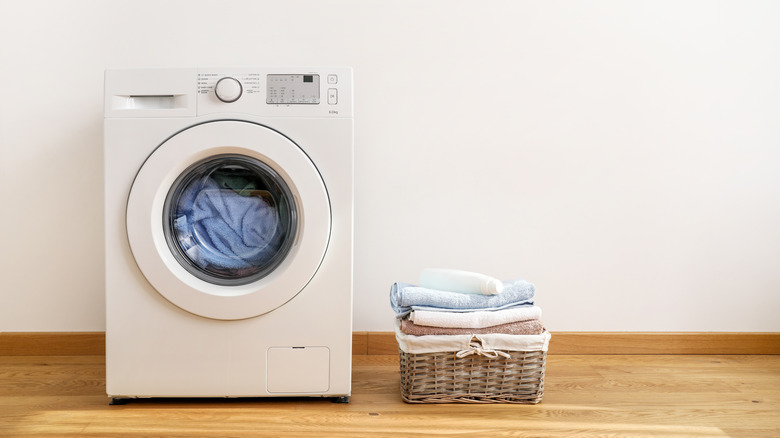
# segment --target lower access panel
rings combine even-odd
[[[330,361],[329,349],[325,347],[272,347],[267,350],[267,392],[272,393],[320,393],[325,392],[329,389]]]

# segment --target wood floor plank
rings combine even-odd
[[[125,406],[109,406],[105,391],[104,359],[100,356],[48,357],[0,356],[0,437],[134,437],[155,436],[178,437],[412,437],[436,435],[442,437],[515,437],[521,436],[578,437],[612,436],[617,437],[668,436],[697,437],[780,437],[780,356],[593,356],[548,355],[543,402],[537,405],[412,405],[401,402],[397,356],[353,356],[353,392],[350,404],[334,404],[324,399],[165,399],[134,401]]]

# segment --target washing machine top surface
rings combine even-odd
[[[106,70],[105,117],[181,117],[225,113],[237,113],[273,117],[310,117],[353,118],[352,79],[352,69],[343,67],[277,67],[273,68],[232,68]]]

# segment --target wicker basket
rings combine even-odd
[[[509,403],[534,404],[542,401],[546,358],[546,351],[502,351],[487,355],[479,354],[469,354],[465,356],[454,352],[441,352],[421,354],[412,354],[399,350],[400,359],[401,393],[403,400],[408,403]]]

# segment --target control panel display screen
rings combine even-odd
[[[320,104],[320,80],[319,75],[315,74],[267,74],[266,101],[267,104]]]

